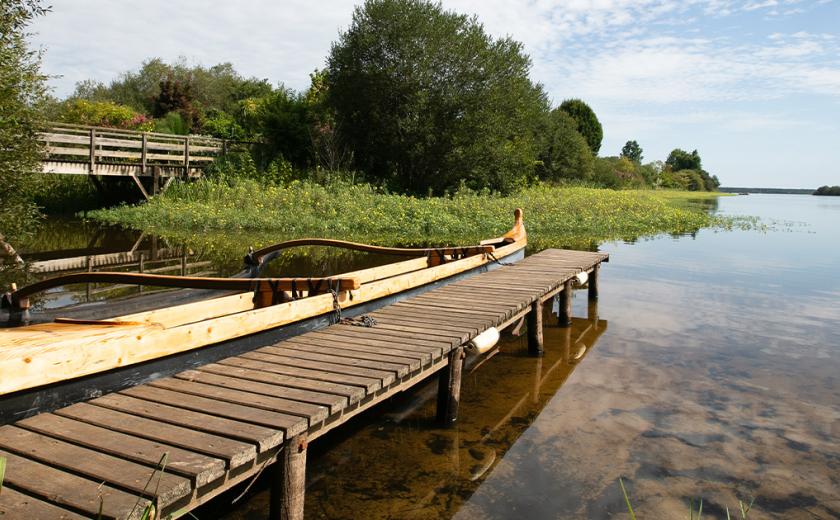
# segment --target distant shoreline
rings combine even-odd
[[[726,193],[744,193],[767,194],[793,194],[812,195],[817,190],[813,189],[779,188],[758,188],[736,187],[720,187],[718,191]]]

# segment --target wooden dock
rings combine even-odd
[[[542,354],[542,305],[556,296],[560,299],[560,326],[570,324],[573,285],[579,272],[589,272],[589,298],[597,298],[599,269],[607,254],[548,249],[519,262],[412,297],[368,314],[376,322],[371,326],[338,324],[165,378],[0,427],[0,457],[6,457],[5,482],[0,498],[0,516],[7,518],[140,518],[148,508],[154,508],[154,517],[178,517],[236,485],[267,471],[272,474],[272,518],[302,519],[307,444],[382,401],[438,373],[438,419],[445,425],[456,421],[465,344],[491,326],[501,330],[527,322],[530,352]]]

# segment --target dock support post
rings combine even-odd
[[[272,468],[271,481],[269,519],[274,520],[303,520],[304,516],[305,482],[307,441],[307,434],[303,433],[289,439],[285,442],[282,450]]]
[[[464,354],[464,348],[460,346],[449,352],[449,361],[447,367],[440,371],[438,382],[437,411],[437,419],[440,424],[444,426],[450,426],[457,421],[460,396],[461,379],[462,373]]]
[[[542,356],[544,352],[543,319],[542,303],[538,300],[531,304],[531,310],[527,315],[528,343],[528,350],[531,355],[538,356]]]
[[[600,268],[600,264],[596,264],[589,275],[588,282],[588,298],[591,302],[598,299],[598,280]]]
[[[563,291],[560,293],[560,297],[558,317],[558,325],[561,327],[568,327],[571,325],[572,309],[572,302],[573,292],[572,279],[565,282]]]

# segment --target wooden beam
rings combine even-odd
[[[561,327],[567,327],[571,326],[573,289],[572,285],[572,281],[571,279],[565,282],[563,291],[560,293],[560,297],[558,319],[558,325]]]
[[[142,184],[140,180],[136,175],[132,173],[130,175],[142,193],[146,200],[148,200],[151,198],[145,188]]]
[[[542,356],[544,352],[543,321],[543,307],[538,298],[538,300],[531,304],[531,309],[527,316],[528,340],[528,349],[530,354],[536,356]]]
[[[448,356],[448,366],[439,372],[437,402],[437,420],[443,426],[450,426],[457,422],[460,397],[461,380],[463,365],[463,360],[465,356],[464,347],[457,347],[450,352]]]
[[[600,267],[600,262],[594,266],[592,270],[589,274],[588,283],[588,297],[590,301],[597,300],[598,296],[599,287],[598,287]]]
[[[308,445],[307,434],[304,432],[288,439],[285,443],[276,463],[272,466],[269,519],[274,520],[303,520],[304,513],[306,467],[306,457]]]

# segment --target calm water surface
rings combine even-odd
[[[840,234],[840,199],[805,196],[752,195],[720,199],[719,211],[789,222],[768,233],[700,231],[696,237],[664,238],[629,244],[604,244],[613,261],[603,267],[598,320],[577,318],[572,329],[546,328],[546,356],[541,360],[526,357],[524,339],[508,339],[501,353],[467,377],[462,392],[461,420],[456,429],[442,430],[434,427],[434,384],[396,400],[311,445],[306,516],[316,518],[627,518],[617,478],[623,477],[639,518],[686,518],[689,499],[703,498],[703,518],[725,518],[725,508],[735,511],[739,500],[756,500],[750,518],[840,518]],[[232,518],[264,518],[268,493],[259,489],[251,493],[243,506],[227,514]],[[575,297],[575,315],[584,317],[591,313],[583,291]]]
[[[721,197],[717,211],[782,222],[772,231],[698,232],[695,237],[667,237],[630,244],[603,244],[613,260],[602,269],[601,297],[597,308],[587,306],[585,291],[575,295],[575,320],[572,329],[546,328],[546,357],[529,358],[523,338],[507,338],[499,354],[465,377],[459,426],[445,431],[434,426],[434,382],[394,399],[310,445],[306,512],[309,518],[627,518],[618,480],[623,477],[639,518],[687,518],[688,499],[703,498],[703,518],[725,518],[725,508],[737,509],[739,499],[756,502],[750,518],[840,518],[840,216],[840,198],[780,195]],[[263,519],[269,506],[265,482],[259,482],[234,506],[226,506],[241,489],[196,512],[198,518]],[[360,256],[334,258],[317,253],[285,260],[280,271],[289,274],[340,272],[373,261]],[[229,275],[239,266],[239,257],[202,264],[201,252],[189,257],[203,270]],[[139,236],[105,233],[112,248],[134,247]],[[58,229],[56,243],[72,236]],[[90,232],[75,247],[88,247]]]

